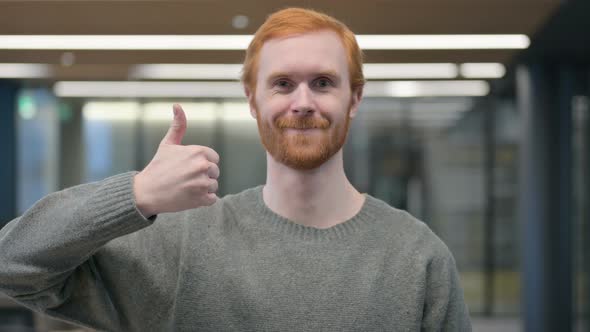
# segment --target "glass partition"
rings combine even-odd
[[[24,88],[17,95],[17,109],[18,115],[16,120],[17,132],[17,214],[21,214],[40,198],[58,189],[59,175],[59,123],[58,102],[49,90],[42,88]]]

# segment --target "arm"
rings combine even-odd
[[[427,274],[424,309],[423,315],[422,326],[422,331],[471,331],[471,324],[468,310],[464,301],[463,291],[460,284],[459,276],[453,256],[444,244],[440,242],[439,250],[435,253],[435,257],[431,260],[427,269]]]
[[[100,329],[113,330],[121,330],[120,318],[112,302],[109,288],[104,285],[92,255],[110,240],[133,232],[150,225],[153,221],[143,218],[135,206],[132,187],[133,173],[126,173],[95,183],[75,187],[49,195],[37,203],[22,216],[12,221],[0,230],[0,290],[31,309],[52,314],[57,317],[66,318],[85,325],[90,324]],[[85,317],[86,313],[92,313],[92,317]]]
[[[79,186],[49,195],[37,203],[21,217],[14,220],[0,230],[0,290],[31,309],[102,330],[140,330],[141,325],[154,327],[166,309],[172,308],[178,258],[178,238],[182,233],[176,222],[179,215],[160,216],[157,224],[147,228],[155,218],[147,219],[143,216],[154,216],[164,212],[177,212],[212,204],[217,200],[218,154],[210,148],[198,146],[181,146],[180,142],[186,129],[186,118],[181,108],[175,104],[175,117],[154,158],[140,174],[126,173],[98,182]]]

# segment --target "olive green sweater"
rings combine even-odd
[[[49,195],[0,230],[0,291],[31,309],[84,326],[109,331],[471,331],[470,323],[454,260],[448,249],[425,224],[369,195],[359,213],[351,219],[328,229],[318,229],[297,224],[276,214],[263,203],[261,186],[221,199],[211,206],[144,219],[135,206],[132,181],[135,173],[129,172],[94,183],[82,185]]]

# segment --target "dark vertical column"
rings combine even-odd
[[[61,116],[60,125],[60,150],[59,189],[68,188],[79,184],[83,182],[84,159],[84,155],[82,131],[82,103],[78,101],[70,101],[66,110],[63,110]]]
[[[574,91],[574,81],[571,68],[538,64],[520,65],[517,70],[517,98],[522,120],[519,179],[519,207],[522,230],[522,281],[523,289],[522,306],[524,317],[525,331],[572,331],[572,292],[573,288],[572,269],[571,199],[572,191],[571,174],[572,120],[571,102]]]
[[[551,296],[549,300],[554,307],[556,318],[552,326],[561,331],[573,331],[574,313],[573,302],[574,278],[573,270],[574,266],[573,225],[573,179],[572,175],[573,169],[573,101],[575,94],[576,81],[573,67],[568,65],[558,67],[558,77],[559,87],[555,90],[559,92],[557,108],[551,111],[552,131],[558,131],[550,136],[555,138],[551,150],[552,165],[554,177],[550,177],[551,185],[551,193],[554,197],[549,224],[549,240],[556,245],[548,247],[553,256],[550,260],[552,262],[550,283],[555,286],[551,288]]]
[[[545,177],[545,163],[540,161],[547,159],[542,148],[545,123],[543,114],[545,106],[542,100],[544,92],[548,90],[542,86],[543,80],[539,67],[531,67],[519,66],[516,73],[517,102],[522,124],[520,153],[519,176],[519,217],[522,229],[522,268],[521,273],[522,295],[521,307],[523,312],[525,331],[549,331],[543,329],[544,324],[543,318],[548,312],[546,306],[544,287],[545,287],[545,268],[543,251],[546,231],[544,227],[548,218],[544,206],[548,201]]]
[[[581,226],[582,238],[582,270],[586,279],[582,281],[585,285],[585,292],[577,296],[585,296],[585,302],[586,304],[585,311],[581,314],[584,315],[586,324],[585,331],[590,332],[590,108],[586,106],[583,118],[583,131],[582,142],[583,150],[580,157],[582,158],[581,167],[583,167],[583,180],[581,193],[582,197],[579,201],[583,206],[580,218],[582,218]],[[585,90],[585,95],[590,97],[590,67],[585,67],[586,74],[584,78]]]
[[[16,208],[17,204],[16,199],[16,171],[16,107],[17,85],[7,81],[0,80],[0,154],[1,158],[0,167],[0,203],[0,228],[12,219],[16,217]]]
[[[493,102],[491,98],[487,98],[482,108],[483,112],[482,120],[483,130],[484,164],[484,177],[485,203],[484,226],[484,302],[483,311],[485,315],[492,316],[495,301],[494,280],[494,273],[495,269],[494,262],[495,217],[494,213],[495,209],[494,186],[495,152],[495,120]]]

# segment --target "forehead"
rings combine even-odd
[[[259,64],[259,78],[263,78],[274,73],[291,73],[310,74],[331,71],[336,72],[344,77],[348,77],[347,58],[346,51],[340,38],[335,32],[328,30],[308,33],[273,39],[266,41],[260,51]]]

